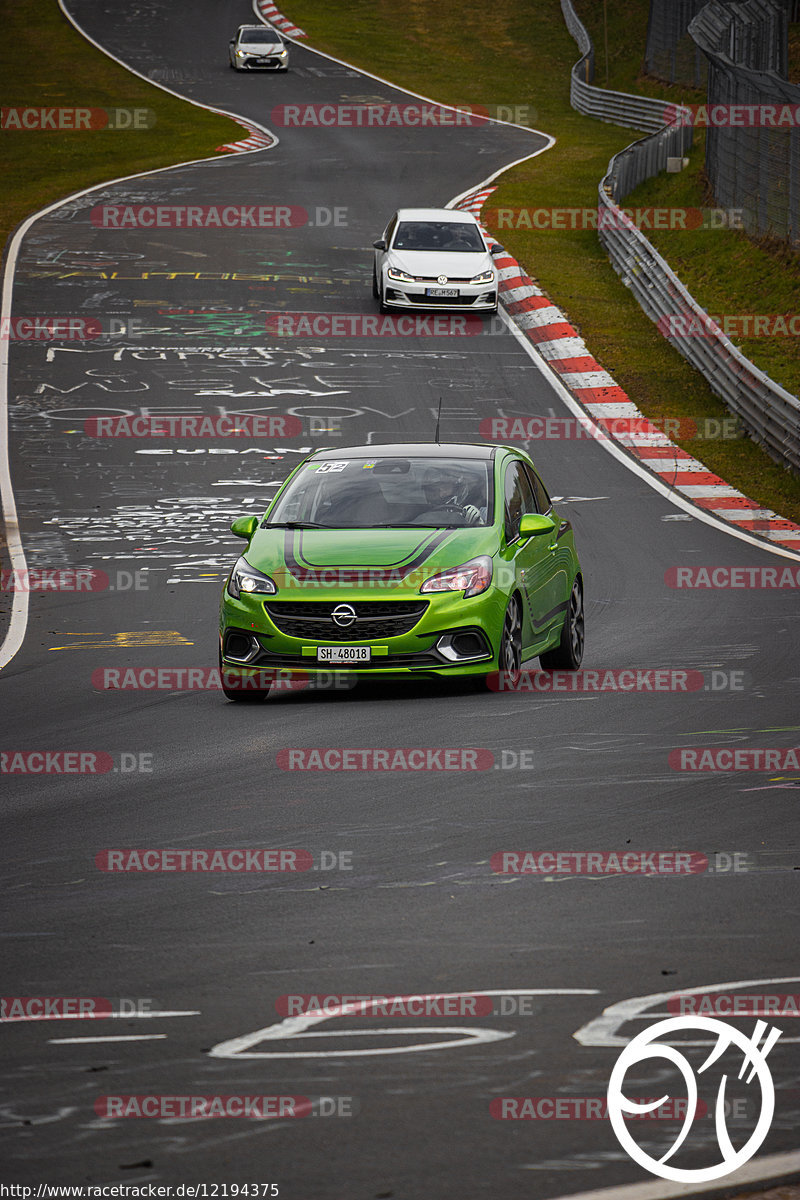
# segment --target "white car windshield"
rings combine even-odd
[[[250,31],[246,31],[241,34],[240,41],[247,44],[276,43],[280,41],[280,37],[275,31],[264,29],[258,29]]]
[[[424,221],[415,222],[403,221],[398,226],[392,246],[392,249],[418,251],[470,252],[488,252],[479,231],[475,225],[466,222]]]
[[[489,461],[425,457],[360,458],[312,460],[303,466],[280,497],[266,524],[295,524],[337,528],[362,528],[423,526],[432,527],[461,527],[488,524],[491,520],[491,491],[492,465]]]

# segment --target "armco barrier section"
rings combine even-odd
[[[691,143],[691,124],[681,125],[680,109],[676,109],[677,123],[664,127],[664,102],[646,100],[660,111],[660,131],[634,143],[613,157],[599,187],[598,235],[621,279],[662,332],[668,331],[670,343],[703,374],[711,387],[776,462],[800,473],[800,402],[753,365],[713,323],[640,230],[623,213],[618,204],[641,183],[667,167],[667,157],[683,157]],[[609,103],[604,106],[602,89],[589,86],[582,76],[591,77],[593,66],[591,39],[568,0],[561,0],[562,12],[583,56],[572,70],[571,95],[576,110],[608,121],[640,128],[643,97],[626,97],[624,93],[610,93]],[[624,121],[617,119],[626,99],[632,102]]]
[[[758,112],[766,117],[724,127],[709,126],[706,139],[706,170],[717,204],[741,210],[744,229],[753,236],[770,236],[800,247],[800,127],[794,114],[800,114],[800,87],[786,81],[786,12],[765,0],[747,0],[730,6],[709,2],[691,23],[688,30],[708,60],[708,111]]]

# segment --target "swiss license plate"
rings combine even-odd
[[[336,645],[332,646],[317,646],[317,659],[321,662],[338,663],[369,662],[371,655],[370,647],[358,646]]]
[[[453,298],[460,296],[458,289],[439,288],[426,288],[426,295],[433,296]]]

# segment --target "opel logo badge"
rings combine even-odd
[[[340,627],[346,628],[353,624],[357,619],[357,613],[350,604],[342,603],[337,606],[331,613],[332,620]]]
[[[443,285],[448,282],[448,277],[445,275],[440,275],[437,279],[438,284]]]

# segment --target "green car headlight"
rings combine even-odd
[[[277,588],[271,579],[247,563],[244,557],[240,557],[234,566],[227,584],[228,593],[235,599],[239,599],[242,593],[251,593],[272,595],[277,593]]]
[[[480,556],[459,566],[449,569],[426,580],[420,588],[420,593],[447,592],[463,592],[465,598],[478,595],[487,590],[493,579],[493,564],[490,556]]]
[[[388,278],[389,278],[395,281],[407,283],[414,283],[415,281],[414,277],[403,271],[394,267],[390,267],[387,272]]]
[[[469,280],[471,285],[476,285],[489,284],[494,282],[494,272],[491,270],[487,270]]]

